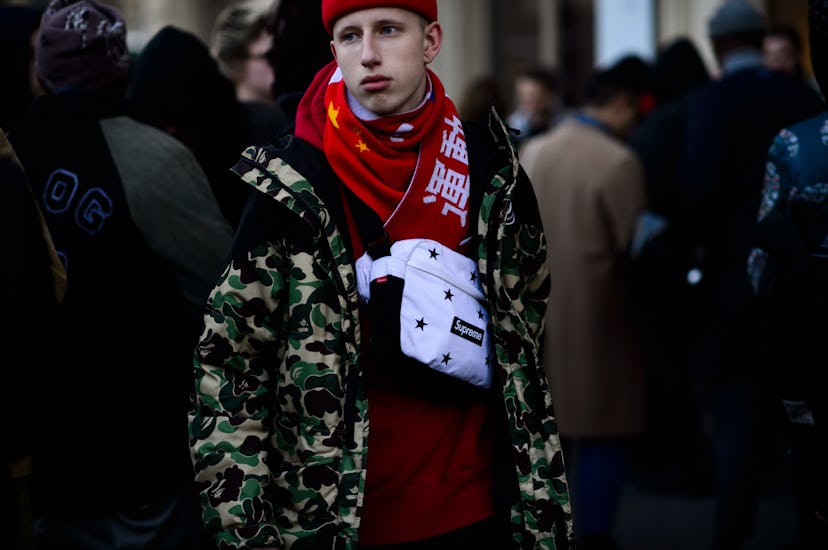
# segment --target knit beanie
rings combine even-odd
[[[52,90],[67,88],[99,89],[128,75],[130,67],[130,58],[126,42],[126,23],[121,13],[112,6],[93,0],[52,0],[43,14],[35,51],[36,70],[39,78]]]
[[[760,11],[745,0],[727,0],[716,11],[708,23],[708,34],[711,39],[717,39],[727,36],[749,33],[763,32],[766,28],[765,16]]]
[[[405,9],[421,15],[430,21],[435,21],[438,17],[437,0],[431,0],[322,0],[322,19],[328,33],[332,35],[334,23],[341,17],[358,10],[382,7],[395,7]]]

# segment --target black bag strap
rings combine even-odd
[[[366,250],[372,259],[390,255],[390,239],[384,228],[384,224],[377,213],[354,193],[348,186],[343,184],[344,192],[356,225]]]

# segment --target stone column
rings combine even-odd
[[[166,0],[109,0],[122,10],[127,20],[130,36],[128,37],[131,50],[138,51],[158,30],[167,25],[172,25],[196,35],[208,44],[215,18],[222,7],[230,3],[228,0],[177,0],[173,2]]]
[[[560,0],[535,0],[537,12],[539,33],[537,57],[539,64],[553,68],[558,68],[560,64],[559,25],[559,8]]]
[[[444,29],[444,41],[441,51],[431,67],[440,77],[446,88],[448,94],[453,98],[458,99],[466,83],[473,78],[491,72],[493,43],[491,33],[492,0],[438,0],[439,18]]]

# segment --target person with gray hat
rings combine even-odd
[[[125,94],[131,73],[124,18],[113,6],[93,0],[53,0],[44,11],[35,50],[37,74],[48,94],[36,99],[26,120],[10,138],[23,166],[68,277],[66,293],[44,350],[48,357],[34,368],[35,382],[25,389],[30,413],[39,429],[32,443],[32,502],[39,549],[194,549],[202,540],[188,451],[186,414],[191,385],[191,353],[202,325],[201,310],[231,242],[231,229],[221,214],[206,177],[187,148],[172,137],[125,115]]]
[[[743,41],[747,35],[752,34],[764,35],[766,28],[766,20],[764,15],[746,0],[727,0],[716,10],[708,22],[708,36],[712,41],[719,57],[724,54],[719,51],[723,45],[723,39],[727,37],[731,39],[739,38]]]
[[[704,255],[697,369],[703,385],[707,411],[712,423],[712,441],[717,482],[712,548],[732,550],[741,549],[753,531],[757,507],[757,488],[769,445],[765,441],[776,436],[769,420],[772,409],[767,400],[767,334],[745,270],[763,179],[767,150],[775,134],[788,124],[821,111],[821,98],[806,84],[787,75],[766,69],[762,64],[761,45],[766,26],[765,15],[745,0],[726,0],[709,19],[708,32],[722,75],[701,90],[690,106],[685,145],[679,176],[686,219],[704,247]]]

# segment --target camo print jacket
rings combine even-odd
[[[300,549],[356,549],[363,494],[371,406],[364,396],[359,350],[360,328],[353,262],[337,180],[321,153],[300,139],[290,138],[278,147],[247,149],[234,171],[257,190],[241,224],[228,265],[208,300],[205,329],[195,353],[195,394],[190,419],[192,456],[200,489],[204,523],[219,549],[269,547]],[[466,126],[474,204],[478,212],[479,264],[491,312],[503,402],[513,450],[515,498],[511,505],[511,530],[515,548],[568,549],[572,536],[568,489],[550,395],[538,356],[549,284],[545,244],[535,200],[503,123],[495,117],[491,128]]]

